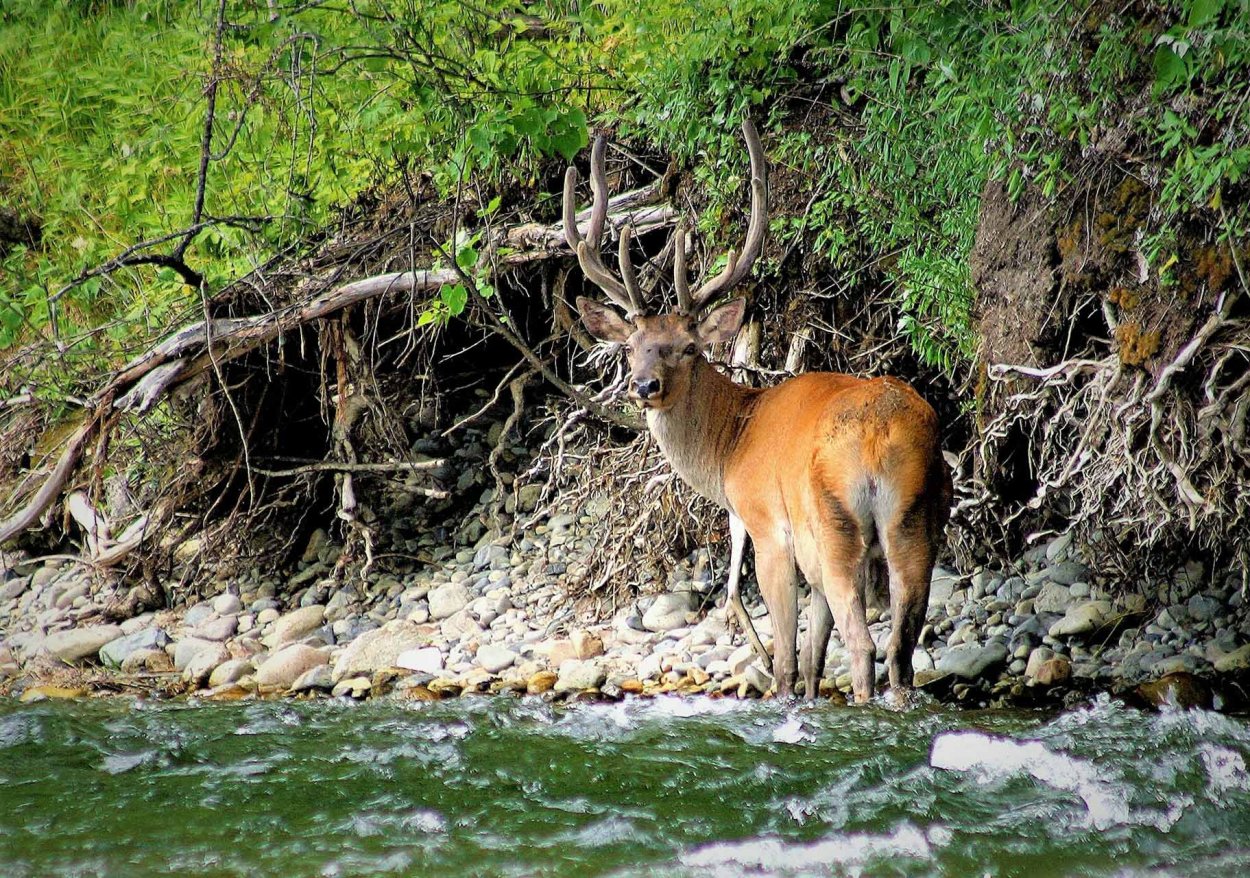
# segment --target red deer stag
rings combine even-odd
[[[742,324],[746,302],[740,296],[708,311],[708,305],[744,280],[760,251],[767,226],[765,161],[759,137],[749,120],[742,124],[751,162],[751,217],[741,256],[730,250],[724,270],[691,292],[686,273],[686,231],[679,225],[674,238],[676,311],[649,315],[629,254],[631,229],[619,232],[619,279],[603,266],[599,251],[607,207],[602,138],[596,142],[591,157],[592,214],[586,237],[581,236],[574,217],[575,168],[568,168],[564,193],[565,234],[586,276],[626,313],[623,317],[606,305],[584,297],[576,301],[583,322],[596,339],[625,345],[630,368],[629,395],[645,409],[648,426],[674,470],[695,490],[729,510],[732,537],[730,598],[743,618],[737,580],[745,534],[752,536],[760,591],[772,620],[774,642],[773,674],[777,696],[790,696],[795,686],[799,570],[811,585],[810,636],[801,661],[807,698],[816,697],[833,620],[850,650],[854,699],[863,703],[873,696],[875,647],[866,622],[866,591],[888,576],[893,629],[887,648],[889,680],[896,699],[904,702],[913,680],[912,656],[926,612],[932,567],[950,509],[950,475],[940,452],[936,412],[907,384],[891,377],[864,379],[833,373],[804,373],[765,390],[737,385],[703,357],[710,345],[732,340]]]

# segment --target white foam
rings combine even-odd
[[[1018,741],[996,737],[973,731],[941,733],[934,741],[930,758],[931,766],[939,769],[972,773],[981,781],[996,780],[1026,774],[1054,788],[1074,793],[1084,801],[1091,824],[1098,829],[1134,822],[1125,796],[1101,777],[1096,768],[1089,762],[1066,754],[1053,752],[1037,741]]]
[[[776,743],[795,744],[808,743],[815,740],[815,735],[805,727],[801,719],[792,716],[772,731],[772,741]]]
[[[1203,743],[1198,749],[1209,780],[1209,792],[1213,798],[1219,794],[1232,791],[1250,791],[1250,780],[1244,756],[1240,753],[1229,748]]]
[[[928,860],[932,858],[932,846],[924,832],[910,824],[903,824],[887,835],[851,834],[809,843],[792,843],[773,838],[712,844],[681,854],[681,864],[692,868],[715,870],[718,875],[733,868],[728,874],[743,873],[750,870],[792,872],[817,869],[824,875],[832,865],[854,865],[877,859],[903,857]]]

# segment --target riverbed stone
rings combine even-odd
[[[212,601],[212,608],[218,615],[223,616],[235,615],[242,611],[242,603],[237,595],[228,592],[220,595]]]
[[[276,620],[268,640],[269,645],[276,647],[299,640],[319,628],[325,621],[325,606],[320,604],[313,604],[290,611]]]
[[[160,628],[152,626],[131,634],[122,636],[111,641],[102,647],[99,652],[101,662],[110,669],[121,669],[128,656],[141,649],[162,649],[169,641],[169,635]]]
[[[322,664],[309,669],[299,676],[291,685],[289,691],[295,693],[313,690],[330,691],[333,687],[332,671],[328,664]]]
[[[664,632],[686,626],[690,621],[688,617],[696,607],[696,594],[687,591],[665,593],[658,595],[643,615],[642,621],[645,628],[653,632]]]
[[[213,616],[188,632],[189,635],[200,639],[216,641],[224,641],[233,636],[237,632],[238,624],[238,616]]]
[[[389,667],[394,667],[400,654],[407,650],[427,646],[434,632],[430,626],[418,625],[407,620],[391,620],[381,627],[361,634],[344,649],[335,663],[333,675],[336,682],[351,674],[362,674]]]
[[[228,660],[214,668],[208,678],[208,684],[211,689],[224,685],[234,683],[255,670],[253,663],[250,659],[236,659]]]
[[[220,665],[230,659],[230,655],[224,644],[217,642],[210,642],[209,646],[196,651],[189,661],[182,668],[183,681],[197,686],[201,685],[210,678],[212,672]]]
[[[1062,618],[1051,626],[1048,633],[1052,638],[1069,637],[1089,633],[1102,625],[1111,613],[1111,605],[1109,601],[1101,600],[1093,600],[1070,607]]]
[[[168,653],[162,648],[143,648],[130,653],[122,662],[120,666],[121,671],[128,674],[145,673],[168,673],[174,670],[172,660]]]
[[[600,687],[606,680],[607,676],[606,671],[600,663],[594,660],[585,660],[569,659],[560,665],[558,676],[553,690],[558,693],[576,692]]]
[[[973,644],[965,644],[949,648],[942,653],[935,663],[936,672],[950,674],[966,679],[979,678],[991,669],[1004,663],[1009,655],[1007,647],[1003,644],[995,641],[985,645]]]
[[[291,686],[299,677],[312,668],[327,664],[328,658],[326,651],[301,643],[294,643],[283,647],[269,656],[256,670],[256,681],[261,686],[286,689]]]
[[[497,673],[513,665],[517,658],[517,654],[512,650],[504,646],[493,644],[486,644],[479,649],[477,655],[478,662],[483,669],[491,673]]]
[[[467,587],[461,582],[451,582],[438,587],[429,593],[428,598],[430,615],[433,620],[440,621],[446,619],[465,609],[472,600],[472,596]]]
[[[605,649],[603,640],[599,637],[584,629],[574,629],[570,634],[570,640],[576,658],[583,660],[589,659],[604,655]]]
[[[1065,585],[1053,582],[1044,582],[1033,600],[1033,605],[1036,612],[1041,613],[1065,613],[1072,601],[1072,596],[1069,588]]]
[[[1213,663],[1215,670],[1221,673],[1231,673],[1250,669],[1250,644],[1246,644],[1233,651],[1228,653],[1217,659]]]
[[[396,667],[416,673],[435,675],[441,674],[444,669],[444,657],[441,649],[436,646],[426,646],[412,649],[407,649],[397,655],[394,663]]]
[[[69,664],[74,664],[96,656],[100,649],[110,642],[122,636],[122,631],[119,625],[91,625],[48,634],[42,644],[43,649],[53,656]]]

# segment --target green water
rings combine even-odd
[[[538,701],[499,698],[424,704],[241,703],[144,705],[120,700],[26,705],[0,701],[0,877],[52,876],[647,875],[1250,875],[1250,723],[1209,712],[1143,714],[1104,700],[1062,715],[956,711],[924,706],[910,712],[669,699],[555,708]]]

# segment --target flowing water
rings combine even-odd
[[[1104,699],[1065,714],[957,711],[928,705],[900,714],[877,706],[862,709],[674,699],[553,707],[539,701],[499,698],[430,703],[316,703],[148,704],[118,700],[26,705],[0,701],[0,877],[99,876],[600,875],[637,876],[812,875],[1250,875],[1250,722],[1206,712],[1140,713]]]

